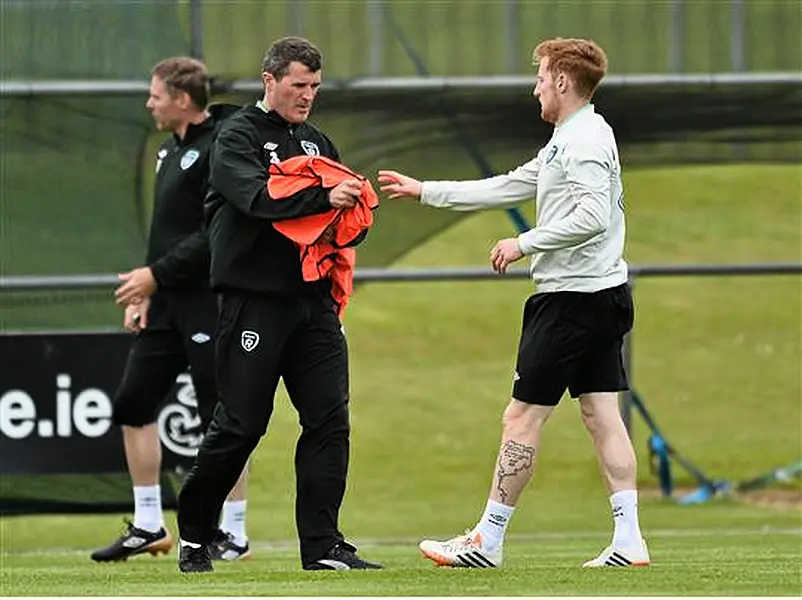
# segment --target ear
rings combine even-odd
[[[275,85],[275,78],[272,74],[267,72],[262,72],[262,78],[263,86],[266,90],[270,86]]]
[[[569,84],[569,79],[564,72],[560,72],[557,77],[556,82],[555,81],[558,92],[563,93],[568,92]]]
[[[183,110],[187,110],[192,104],[192,100],[187,92],[182,91],[178,93],[176,100],[179,107]]]

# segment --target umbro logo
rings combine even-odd
[[[198,344],[202,344],[207,342],[212,338],[207,334],[202,332],[198,332],[191,336],[192,341]]]
[[[276,143],[268,142],[264,144],[264,148],[269,151],[273,151],[277,149],[278,148],[278,144]]]
[[[147,542],[144,538],[136,536],[132,536],[125,540],[121,545],[128,548],[137,548],[141,546]]]
[[[241,345],[243,349],[247,352],[251,352],[258,346],[260,339],[260,335],[256,332],[249,330],[244,330],[241,334]]]

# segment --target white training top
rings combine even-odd
[[[532,254],[531,273],[539,292],[573,291],[593,292],[617,286],[628,280],[628,269],[623,257],[625,225],[621,171],[616,141],[611,127],[590,103],[556,127],[550,140],[532,160],[506,174],[475,181],[423,181],[421,200],[423,204],[466,211],[512,205],[536,196],[536,227],[518,236],[519,246],[524,254]]]

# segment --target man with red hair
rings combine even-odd
[[[489,255],[493,269],[500,273],[527,254],[532,256],[531,273],[538,290],[526,301],[511,400],[504,413],[502,440],[489,498],[482,518],[467,534],[445,541],[424,540],[419,546],[424,556],[445,567],[501,567],[504,535],[522,491],[533,475],[542,428],[566,390],[579,401],[583,421],[592,438],[610,494],[614,524],[612,543],[595,558],[584,563],[586,567],[649,565],[650,559],[638,522],[635,453],[618,409],[617,392],[629,388],[621,356],[623,338],[633,325],[634,312],[627,265],[623,258],[625,225],[621,169],[616,141],[611,126],[595,111],[591,99],[608,66],[604,50],[591,40],[557,38],[541,42],[534,51],[534,61],[539,67],[534,93],[541,105],[541,118],[555,125],[552,137],[534,159],[504,175],[473,181],[419,181],[394,171],[379,171],[379,181],[392,198],[411,196],[430,206],[462,211],[502,207],[536,197],[537,226],[519,236],[498,241]]]

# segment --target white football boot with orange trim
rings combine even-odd
[[[611,567],[642,567],[650,565],[650,557],[645,540],[641,540],[641,547],[627,548],[616,548],[609,546],[602,551],[597,557],[584,563],[583,567],[588,568]]]
[[[431,540],[424,540],[419,545],[421,553],[439,566],[467,568],[496,568],[501,566],[503,557],[503,550],[501,546],[493,550],[483,547],[481,533],[469,531],[465,534],[443,542]]]

